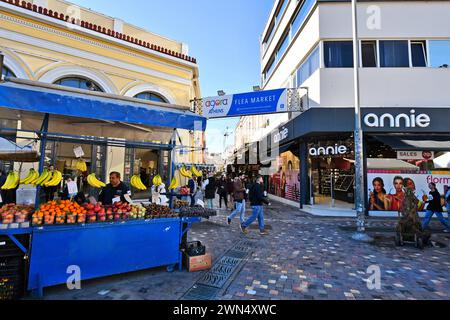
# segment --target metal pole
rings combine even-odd
[[[355,145],[355,182],[356,186],[355,191],[355,200],[357,215],[357,232],[352,237],[356,241],[370,242],[374,240],[366,234],[365,229],[365,200],[364,167],[363,142],[363,133],[361,120],[360,103],[359,63],[359,46],[358,31],[357,8],[357,0],[352,0],[352,16],[353,34],[354,82],[354,94],[355,116],[355,129],[354,133]]]
[[[45,152],[46,148],[47,136],[49,119],[49,115],[47,112],[44,117],[44,118],[41,129],[40,144],[40,155],[39,168],[38,170],[41,175],[42,173],[44,168],[45,160]],[[40,194],[41,186],[37,186],[36,192],[35,205],[36,209],[40,204]]]

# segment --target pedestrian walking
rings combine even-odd
[[[247,228],[257,219],[259,225],[260,235],[268,235],[267,231],[265,230],[264,215],[264,209],[263,204],[271,205],[267,198],[264,191],[263,182],[263,176],[258,176],[255,183],[250,187],[249,198],[253,212],[251,217],[241,224],[241,229],[244,234],[247,234],[248,232]]]
[[[441,203],[441,196],[436,187],[436,183],[430,183],[429,186],[430,190],[428,200],[426,201],[428,204],[426,213],[425,217],[423,221],[423,230],[427,229],[430,222],[435,213],[439,220],[446,228],[443,232],[450,232],[450,225],[444,218],[442,213],[443,211]]]
[[[449,188],[445,196],[446,207],[448,216],[447,221],[450,222],[450,188]]]
[[[197,177],[197,191],[194,196],[194,205],[198,205],[197,204],[199,200],[203,201],[204,199],[204,194],[202,188],[201,189],[202,183],[202,177]]]
[[[234,181],[231,176],[228,176],[227,179],[226,188],[228,196],[228,208],[232,210],[234,209]]]
[[[207,203],[207,208],[212,209],[213,209],[213,200],[215,199],[216,189],[217,189],[216,184],[216,180],[210,172],[208,179],[203,183],[203,188],[205,191],[205,199]]]
[[[195,204],[195,196],[197,192],[198,186],[198,185],[197,181],[195,177],[193,177],[188,180],[188,186],[190,190],[190,199],[191,201],[190,206],[194,206]]]
[[[240,222],[242,225],[245,221],[245,207],[246,203],[245,200],[245,196],[246,190],[243,182],[246,176],[242,174],[241,176],[237,177],[236,178],[233,185],[233,196],[235,205],[235,209],[231,214],[231,215],[227,217],[227,221],[228,225],[231,225],[232,219],[238,214],[240,214]]]
[[[227,181],[225,176],[222,176],[220,180],[219,180],[217,192],[219,196],[219,208],[222,208],[222,200],[224,203],[226,209],[228,206],[228,196],[226,187],[227,185]]]

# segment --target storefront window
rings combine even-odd
[[[272,166],[277,168],[277,172],[273,174],[269,177],[269,193],[274,195],[280,197],[293,201],[299,201],[300,191],[300,162],[298,157],[294,155],[291,151],[282,153],[272,165]]]

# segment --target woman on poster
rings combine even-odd
[[[390,211],[394,211],[401,212],[402,210],[402,206],[405,194],[403,190],[404,185],[404,181],[402,177],[398,176],[396,176],[393,181],[394,188],[396,193],[395,194],[391,194],[388,196],[390,200]]]
[[[389,207],[390,209],[390,200],[384,187],[384,182],[382,178],[378,177],[372,181],[373,188],[373,192],[370,193],[370,210],[373,211],[386,211]]]

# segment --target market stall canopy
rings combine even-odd
[[[21,144],[15,143],[6,139],[0,138],[0,160],[6,161],[29,162],[35,162],[39,161],[39,155],[37,151],[33,149],[31,145],[27,144]]]
[[[179,106],[165,107],[158,103],[151,104],[132,98],[128,98],[101,93],[69,89],[52,85],[45,85],[37,82],[12,80],[0,84],[0,108],[17,110],[28,113],[36,113],[88,119],[101,120],[116,123],[125,123],[137,126],[157,127],[204,131],[206,127],[206,118],[186,110],[181,110]]]
[[[417,150],[424,151],[450,151],[450,138],[447,136],[412,136],[408,135],[396,136],[376,135],[375,138],[385,144],[390,146],[393,150],[400,151],[413,151]]]
[[[367,161],[367,165],[368,169],[376,169],[397,170],[419,170],[419,167],[401,160],[393,159],[388,159],[368,158]]]

